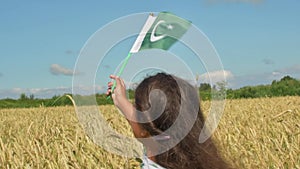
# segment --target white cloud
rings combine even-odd
[[[239,76],[234,76],[234,78],[229,80],[230,87],[233,88],[238,88],[246,86],[261,85],[271,84],[273,80],[279,80],[285,76],[289,75],[293,77],[293,78],[300,79],[300,65],[296,65],[298,64],[291,66],[287,67],[271,72],[267,72],[259,74],[250,74]]]
[[[202,74],[199,76],[199,80],[197,80],[201,83],[208,83],[217,84],[215,83],[220,82],[225,80],[227,80],[225,81],[230,80],[234,78],[234,76],[232,72],[228,70],[218,70],[220,71],[209,72]]]
[[[269,84],[273,81],[271,80],[279,79],[279,77],[274,77],[277,76],[275,72],[273,73],[268,73],[254,74],[250,74],[238,76],[235,76],[234,79],[229,80],[229,87],[234,89],[239,88],[246,86],[251,86],[265,84]]]
[[[80,74],[75,72],[74,74],[74,71],[71,69],[66,68],[58,64],[52,64],[50,67],[50,72],[54,75],[63,75],[70,76],[77,75]]]
[[[282,74],[300,74],[300,64],[296,64],[291,66],[289,66],[278,70],[276,71]]]
[[[0,99],[5,98],[11,98],[15,99],[19,98],[22,93],[25,93],[28,97],[31,93],[32,94],[36,97],[34,98],[50,98],[54,96],[55,95],[62,95],[68,93],[72,93],[72,87],[57,87],[55,88],[20,88],[4,89],[0,89]],[[76,93],[73,94],[89,95],[97,93],[103,93],[106,91],[106,87],[95,85],[95,86],[88,87],[90,86],[82,86],[74,87],[73,89]]]
[[[5,89],[1,89],[0,92],[0,99],[3,98],[11,98],[15,99],[19,98],[22,93],[24,93],[29,96],[31,94],[32,94],[37,98],[50,98],[54,96],[55,95],[61,95],[66,93],[70,93],[72,92],[71,88],[65,87],[59,87],[57,88],[19,88]]]
[[[209,72],[203,74],[199,76],[198,84],[199,83],[204,83],[217,84],[215,83],[224,80],[224,76],[225,77],[229,88],[237,89],[245,86],[249,86],[262,85],[271,84],[273,80],[279,80],[285,76],[289,75],[293,77],[293,78],[300,79],[300,64],[296,64],[275,70],[272,72],[264,72],[256,74],[250,74],[240,75],[238,76],[234,74],[230,71],[229,70]]]
[[[273,73],[272,71],[272,76],[278,76],[282,74],[280,72],[274,71]]]
[[[294,78],[299,79],[300,77],[300,64],[296,64],[294,65],[290,65],[292,66],[285,67],[281,69],[276,70],[271,73],[271,75],[266,73],[265,75],[265,79],[267,79],[271,81],[272,80],[279,80],[285,76],[287,76],[288,75],[293,77]]]
[[[73,87],[73,91],[74,93],[72,94],[87,95],[91,95],[97,93],[105,93],[107,88],[107,86],[93,85],[95,86],[79,86]]]

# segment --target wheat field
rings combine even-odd
[[[14,109],[0,109],[0,168],[97,168],[101,169],[130,168],[130,169],[139,168],[139,160],[132,158],[126,158],[110,153],[95,144],[87,137],[78,121],[74,107],[65,107]],[[213,136],[221,152],[225,158],[237,168],[268,168],[272,169],[283,168],[300,168],[300,97],[279,97],[275,98],[268,98],[227,100],[225,110],[216,132]],[[110,125],[119,132],[127,135],[132,136],[131,130],[126,121],[117,111],[115,106],[100,106],[100,110]],[[210,102],[202,102],[202,108],[206,114],[209,109]]]

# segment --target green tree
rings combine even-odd
[[[30,94],[29,98],[30,100],[34,100],[34,94]]]
[[[211,91],[211,85],[208,83],[201,83],[199,89],[201,91]]]
[[[219,81],[221,82],[217,82],[216,85],[216,89],[220,91],[221,93],[226,92],[226,91],[228,84],[226,81]]]
[[[25,93],[21,93],[20,96],[19,100],[27,100],[28,98]]]

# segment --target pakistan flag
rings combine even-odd
[[[168,50],[177,40],[181,38],[184,33],[188,30],[191,25],[191,22],[181,18],[177,16],[167,12],[162,12],[157,15],[159,16],[155,16],[152,14],[150,14],[142,30],[134,44],[130,52],[131,53],[135,53],[141,50],[146,49],[158,48],[159,49]]]

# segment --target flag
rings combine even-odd
[[[181,38],[184,33],[188,30],[191,25],[191,22],[181,18],[168,12],[162,12],[157,15],[159,16],[155,16],[152,14],[150,14],[145,24],[130,51],[130,53],[136,53],[141,50],[155,48],[164,50],[168,50],[176,41]]]
[[[177,41],[181,38],[184,33],[188,30],[191,25],[191,22],[181,18],[168,12],[160,12],[157,17],[150,13],[148,18],[136,40],[127,56],[124,61],[121,67],[117,76],[120,76],[124,70],[130,58],[132,53],[136,53],[141,50],[154,48],[158,49],[167,50]],[[114,91],[116,84],[115,80],[110,92]],[[110,99],[110,96],[106,98]]]

